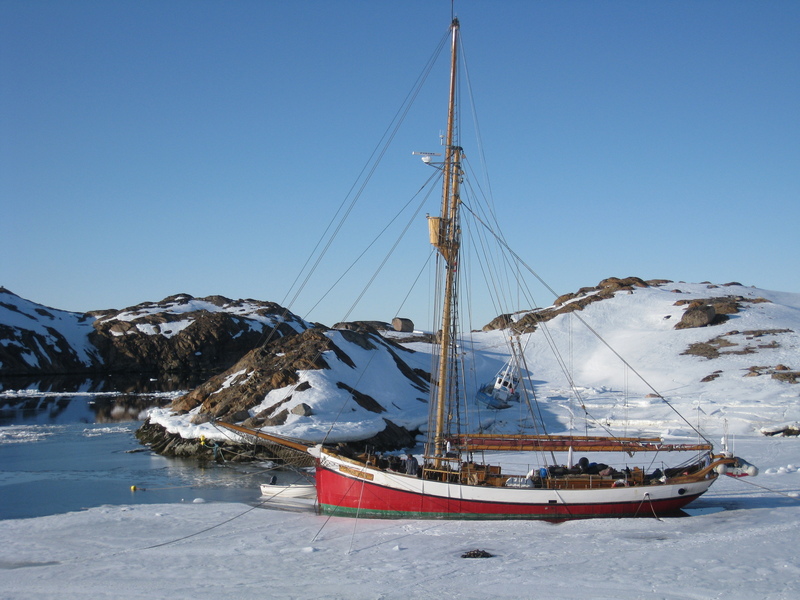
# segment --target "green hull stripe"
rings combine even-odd
[[[603,518],[631,518],[631,514],[610,513],[606,514],[600,513],[581,515],[559,514],[523,514],[491,513],[452,513],[374,510],[361,509],[321,504],[319,506],[321,514],[334,516],[385,519],[401,519],[472,520],[543,520],[560,521],[580,519]],[[639,516],[652,518],[652,512],[642,510]],[[665,514],[659,516],[669,516]]]

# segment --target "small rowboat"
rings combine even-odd
[[[316,486],[313,484],[295,484],[283,485],[266,483],[260,485],[261,494],[269,499],[305,498],[313,500],[316,496]]]

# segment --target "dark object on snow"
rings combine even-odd
[[[465,558],[489,558],[494,556],[484,550],[476,549],[467,552],[460,557]]]

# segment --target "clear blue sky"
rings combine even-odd
[[[450,0],[346,1],[5,1],[0,2],[0,200],[3,238],[0,284],[28,299],[65,310],[120,308],[178,293],[280,301],[450,23]],[[611,275],[742,284],[800,293],[800,2],[677,1],[665,2],[477,1],[456,2],[495,200],[512,246],[559,292],[574,291]],[[442,85],[432,84],[384,161],[386,179],[371,182],[353,217],[354,228],[324,268],[329,278],[361,248],[378,220],[377,211],[405,203],[430,173],[410,152],[436,149],[445,116]],[[374,298],[366,297],[350,318],[391,319],[427,252],[423,217],[418,224],[420,250],[404,254]],[[309,317],[330,324],[344,316],[354,296],[350,293],[331,296]],[[402,313],[421,322],[429,307],[415,295]],[[324,283],[292,307],[302,315],[312,306]]]

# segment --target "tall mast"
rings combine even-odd
[[[441,340],[434,431],[434,444],[435,466],[440,468],[445,449],[444,430],[447,389],[449,385],[448,380],[449,357],[453,341],[452,337],[453,323],[453,307],[456,290],[460,229],[458,224],[459,188],[461,177],[461,148],[454,145],[455,109],[457,74],[457,50],[459,27],[458,19],[454,18],[451,25],[452,41],[449,98],[443,183],[441,217],[436,224],[432,223],[432,229],[438,227],[438,231],[432,231],[432,241],[444,259],[446,271],[441,328]]]

